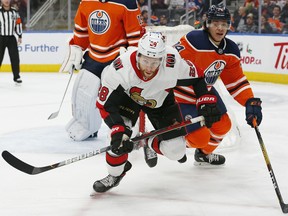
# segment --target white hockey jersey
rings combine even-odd
[[[156,75],[151,80],[145,80],[137,66],[136,59],[137,47],[133,50],[128,51],[116,59],[114,61],[111,65],[107,66],[103,71],[101,80],[102,84],[97,102],[97,106],[100,110],[104,108],[105,110],[105,103],[111,99],[110,96],[112,92],[119,89],[119,87],[132,99],[137,103],[143,106],[146,106],[150,108],[157,108],[161,107],[170,90],[177,85],[184,85],[186,86],[194,84],[196,78],[202,77],[203,73],[199,73],[193,64],[182,59],[176,49],[167,46],[165,57],[162,62]]]

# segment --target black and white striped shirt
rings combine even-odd
[[[4,8],[0,6],[0,35],[3,36],[12,36],[15,32],[21,39],[22,37],[22,22],[18,12],[17,12],[15,8],[11,7],[10,10],[5,10]]]

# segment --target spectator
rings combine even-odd
[[[168,20],[166,16],[164,15],[163,14],[160,18],[160,22],[159,25],[162,26],[166,26],[168,22]]]
[[[245,23],[242,27],[241,25],[241,28],[238,28],[238,32],[243,33],[257,33],[257,25],[255,25],[254,20],[253,14],[251,13],[247,15],[246,20],[246,25]]]
[[[264,0],[264,3],[262,7],[262,13],[263,15],[267,15],[268,17],[269,18],[273,16],[273,9],[276,4],[275,1],[269,0]]]
[[[244,6],[240,6],[238,10],[238,15],[236,14],[234,18],[234,23],[232,25],[236,32],[240,31],[237,29],[239,28],[243,28],[243,27],[246,23],[246,16],[247,16],[246,12],[246,8]]]
[[[281,14],[281,9],[279,5],[274,5],[273,12],[273,17],[270,17],[268,20],[268,21],[272,27],[273,28],[273,32],[277,33],[281,33],[282,31],[283,26],[284,24],[283,19],[280,14]]]
[[[273,30],[270,24],[269,24],[267,15],[262,15],[261,18],[261,33],[273,33]]]

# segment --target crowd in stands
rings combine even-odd
[[[258,22],[259,19],[259,4],[258,0],[245,0],[244,5],[239,7],[237,11],[236,9],[233,14],[232,25],[232,30],[236,32],[254,33],[258,33],[259,23],[261,27],[261,33],[280,34],[288,34],[288,0],[263,0],[263,5],[261,5],[261,13],[260,22]]]
[[[259,20],[259,0],[246,0],[237,7],[235,11],[231,11],[232,19],[231,31],[242,33],[259,33],[259,25],[261,25],[261,33],[278,34],[288,34],[288,0],[263,0],[263,5],[261,5],[261,16]],[[186,7],[185,0],[151,0],[151,25],[161,25],[172,26],[180,24],[179,19],[180,16],[186,14]],[[201,28],[206,18],[205,12],[209,9],[210,0],[188,0],[188,11],[194,11],[194,28]],[[148,0],[138,0],[143,15],[143,19],[147,24],[148,16]],[[212,4],[223,4],[223,2],[218,0],[212,0]],[[177,11],[180,14],[177,21],[175,23],[175,15]]]
[[[263,4],[261,6],[261,16],[259,20],[259,0],[244,0],[244,3],[239,4],[235,11],[230,11],[232,15],[232,20],[231,31],[242,33],[258,33],[259,29],[259,25],[261,25],[261,33],[278,34],[288,34],[288,0],[263,0]],[[151,0],[151,14],[150,18],[151,22],[149,25],[175,26],[180,24],[180,17],[186,13],[186,10],[194,12],[194,26],[196,29],[201,27],[206,18],[205,12],[209,9],[210,0],[188,0],[187,10],[186,7],[186,0]],[[12,0],[12,5],[18,10],[23,22],[25,23],[27,15],[27,0]],[[148,25],[148,0],[137,0],[139,4],[144,22]],[[29,2],[32,10],[37,10],[46,0],[34,0]],[[224,3],[220,0],[211,0],[212,4]],[[226,0],[226,4],[234,0]]]

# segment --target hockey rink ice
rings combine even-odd
[[[214,168],[194,167],[193,150],[188,150],[188,161],[182,165],[159,155],[158,164],[155,168],[149,168],[144,161],[143,150],[136,151],[130,154],[129,159],[133,164],[132,168],[123,179],[119,186],[106,193],[90,197],[94,181],[105,177],[107,173],[104,154],[99,155],[37,175],[28,175],[17,170],[9,165],[0,156],[0,216],[7,216],[156,216],[253,216],[257,215],[266,216],[283,216],[255,131],[246,124],[244,113],[245,109],[233,101],[229,106],[233,111],[241,131],[241,143],[231,149],[224,149],[217,151],[226,156],[226,166]],[[64,128],[71,117],[70,99],[73,85],[76,75],[74,75],[58,117],[48,121],[49,115],[58,110],[69,78],[69,74],[49,73],[22,73],[23,84],[17,87],[12,80],[12,73],[4,73],[0,72],[0,151],[7,150],[22,160],[34,166],[44,166],[59,162],[100,148],[107,145],[108,128],[103,124],[99,132],[99,138],[81,142],[75,142],[69,139]],[[267,150],[284,202],[288,202],[288,134],[287,121],[288,101],[287,97],[288,85],[255,82],[251,82],[256,97],[260,97],[263,102],[263,121],[259,128]]]

